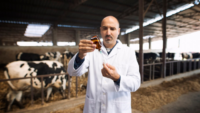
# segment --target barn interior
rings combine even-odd
[[[58,51],[62,53],[65,51],[69,51],[75,54],[78,50],[78,44],[81,39],[87,39],[97,34],[101,39],[100,30],[101,20],[106,16],[110,15],[114,16],[119,20],[121,32],[118,38],[123,44],[129,46],[132,44],[139,44],[139,50],[137,51],[139,54],[138,63],[139,63],[142,82],[159,78],[164,78],[175,74],[195,71],[199,71],[200,67],[200,62],[199,58],[186,60],[179,62],[175,60],[170,60],[164,55],[160,56],[159,62],[154,62],[154,64],[149,63],[145,64],[144,56],[143,43],[149,43],[149,51],[151,51],[151,43],[155,41],[162,40],[163,44],[162,50],[158,51],[163,54],[167,53],[166,48],[166,40],[189,33],[195,32],[200,30],[200,0],[95,0],[31,0],[3,0],[0,5],[0,56],[0,65],[6,66],[5,65],[16,60],[16,55],[21,52],[43,54],[46,52],[51,52]],[[46,43],[46,45],[36,46],[30,44],[30,46],[20,46],[21,42],[25,42]],[[28,28],[30,28],[32,31],[28,33]],[[177,67],[177,70],[172,68]]]

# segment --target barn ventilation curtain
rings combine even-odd
[[[24,36],[31,37],[42,37],[42,36],[50,27],[50,25],[46,25],[36,24],[28,24],[28,25],[25,32]]]

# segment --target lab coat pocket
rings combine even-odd
[[[94,99],[89,98],[86,94],[84,109],[84,112],[82,113],[94,113],[95,109],[95,103]]]
[[[131,113],[131,105],[129,101],[121,101],[117,102],[114,102],[114,108],[116,111],[116,113]]]
[[[112,109],[107,110],[109,111],[109,113],[113,112],[114,113],[131,113],[131,103],[130,96],[130,92],[109,92],[108,94],[107,92],[108,100],[108,105],[113,107],[110,108]]]

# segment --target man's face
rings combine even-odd
[[[104,46],[108,48],[112,48],[116,43],[117,38],[120,32],[119,24],[117,20],[115,18],[111,17],[107,17],[103,19],[101,25],[100,29],[101,35],[103,39]]]

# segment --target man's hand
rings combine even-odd
[[[96,44],[92,44],[94,43],[90,40],[80,40],[79,47],[79,58],[83,59],[86,55],[86,53],[94,51],[96,47]]]
[[[113,81],[117,81],[120,77],[120,76],[117,72],[114,66],[111,65],[106,63],[106,65],[104,62],[102,70],[100,71],[102,71],[102,75],[105,77],[112,79]]]

